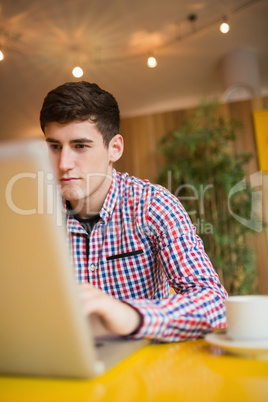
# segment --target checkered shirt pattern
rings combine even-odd
[[[100,213],[100,218],[89,236],[78,221],[68,214],[67,219],[67,230],[70,236],[71,250],[77,282],[88,282],[137,309],[143,317],[142,326],[130,337],[135,338],[149,338],[167,342],[179,341],[191,338],[197,338],[212,330],[224,327],[226,323],[224,305],[224,301],[227,295],[210,261],[203,248],[203,244],[182,205],[168,190],[158,185],[152,185],[149,181],[138,179],[114,170],[112,183]],[[89,256],[87,260],[86,242],[89,242]],[[174,289],[177,294],[170,294],[170,286]]]

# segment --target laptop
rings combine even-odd
[[[108,334],[96,315],[88,319],[83,315],[74,278],[74,273],[68,251],[66,231],[59,188],[55,176],[45,141],[37,139],[0,142],[0,259],[0,373],[6,375],[34,376],[72,378],[90,378],[102,373],[109,368],[147,344],[148,340],[128,340]]]

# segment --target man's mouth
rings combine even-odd
[[[60,179],[60,183],[63,184],[71,184],[77,182],[79,179],[80,178],[70,177],[67,178],[64,177]]]

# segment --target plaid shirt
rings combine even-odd
[[[89,236],[80,223],[69,214],[67,218],[67,230],[70,236],[72,257],[74,262],[75,275],[78,282],[89,282],[109,294],[131,305],[141,313],[143,320],[141,327],[130,337],[135,338],[150,338],[170,342],[200,337],[213,329],[225,327],[224,301],[226,294],[208,257],[204,251],[201,239],[196,235],[195,230],[186,212],[176,197],[163,187],[114,171],[112,184],[100,212],[100,218]],[[170,286],[174,289],[177,294],[170,294]]]

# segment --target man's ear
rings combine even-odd
[[[120,134],[117,134],[110,140],[109,147],[110,161],[114,163],[115,162],[119,160],[122,155],[124,147],[124,143],[123,138]]]

